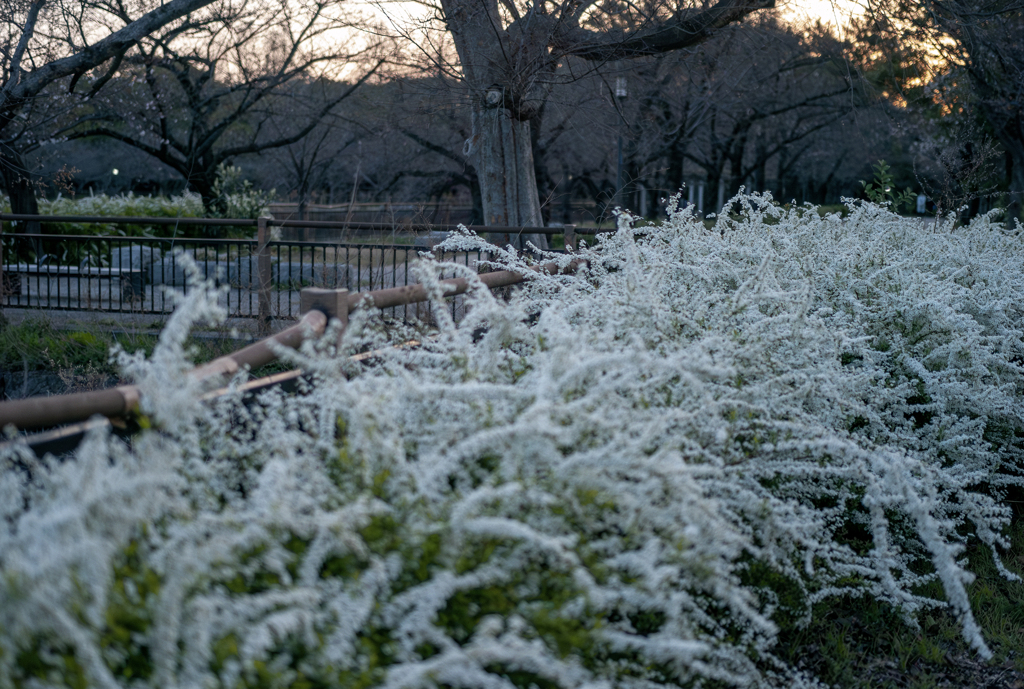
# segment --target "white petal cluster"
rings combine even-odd
[[[971,540],[991,547],[998,560],[1010,514],[1002,499],[1021,479],[1024,439],[1024,242],[985,217],[964,228],[941,222],[928,227],[871,205],[853,206],[847,219],[776,207],[766,195],[737,198],[712,229],[683,209],[659,226],[635,227],[623,216],[618,231],[577,254],[588,263],[569,275],[535,275],[506,302],[476,288],[460,327],[448,322],[419,349],[389,349],[371,362],[339,365],[327,345],[305,348],[294,360],[316,373],[313,383],[295,393],[264,392],[254,401],[234,396],[204,407],[184,382],[181,334],[171,334],[152,362],[131,361],[150,400],[153,427],[125,447],[112,438],[92,436],[73,461],[40,463],[24,452],[7,457],[0,482],[0,685],[71,685],[77,676],[96,686],[212,687],[317,685],[342,687],[589,688],[676,686],[816,686],[772,654],[782,620],[807,620],[815,603],[846,594],[891,602],[911,624],[921,608],[947,606],[960,617],[965,637],[983,658],[990,653],[969,608],[962,552]],[[371,319],[355,316],[342,346],[350,351],[380,342]],[[421,281],[440,300],[439,266],[425,265]],[[207,318],[211,306],[196,295],[184,308]],[[513,253],[496,252],[497,265],[525,269]],[[456,234],[447,248],[476,246],[476,238]]]

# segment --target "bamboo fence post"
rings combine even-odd
[[[300,292],[300,313],[304,314],[314,310],[322,312],[330,319],[336,319],[340,321],[341,325],[338,335],[338,344],[340,348],[341,340],[348,325],[349,315],[349,293],[347,289],[303,288]]]

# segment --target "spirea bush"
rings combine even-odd
[[[186,191],[178,196],[140,196],[130,193],[109,196],[105,194],[84,196],[73,198],[61,197],[53,200],[41,199],[39,203],[41,213],[49,215],[83,215],[106,216],[147,217],[203,217],[204,211],[201,197],[194,192]]]
[[[84,196],[74,198],[38,199],[39,211],[41,215],[71,215],[174,218],[197,218],[205,216],[201,197],[197,194],[186,191],[182,195],[169,197],[153,196],[138,196],[131,193],[109,196],[105,194]],[[161,225],[115,225],[95,223],[48,223],[48,231],[59,234],[85,234],[135,236],[195,236],[201,229],[190,225],[171,226]],[[6,212],[10,212],[9,199],[3,198],[3,206]]]
[[[815,686],[772,654],[780,629],[807,623],[816,603],[840,596],[861,596],[890,603],[910,625],[924,608],[949,608],[980,657],[990,653],[968,605],[963,549],[973,541],[990,547],[998,560],[1010,514],[1003,498],[1020,485],[1024,451],[1024,290],[1022,238],[982,216],[967,227],[927,226],[869,204],[851,207],[848,219],[776,207],[767,196],[739,197],[713,229],[679,208],[662,225],[636,228],[624,217],[618,232],[577,253],[587,264],[561,275],[536,275],[504,302],[478,286],[460,328],[442,318],[437,335],[418,348],[384,349],[369,365],[334,356],[331,336],[288,357],[312,373],[312,383],[294,393],[270,390],[247,402],[237,392],[208,405],[188,378],[184,340],[193,321],[219,318],[212,289],[190,291],[149,361],[121,353],[122,365],[141,385],[148,427],[130,445],[96,432],[69,461],[36,461],[25,451],[10,452],[0,482],[0,686],[347,687],[506,689]],[[355,312],[340,354],[385,344],[371,313]],[[420,275],[436,299],[443,297],[436,264],[424,263]],[[495,264],[523,270],[520,258],[496,250]],[[448,249],[480,245],[464,233],[448,238]]]
[[[251,183],[240,178],[241,171],[238,167],[220,166],[214,189],[213,210],[205,209],[200,194],[187,190],[176,196],[139,196],[130,192],[118,195],[99,194],[70,198],[59,196],[55,199],[40,198],[38,202],[40,215],[175,218],[192,218],[221,217],[233,219],[255,219],[261,216],[269,216],[269,203],[275,191],[264,192],[254,189]],[[183,223],[175,225],[118,225],[107,223],[48,223],[48,231],[57,234],[76,234],[167,237],[195,237],[235,235],[246,236],[252,234],[252,230],[219,228],[215,229]],[[10,213],[10,200],[4,196],[0,202],[0,208]]]

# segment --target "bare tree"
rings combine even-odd
[[[772,6],[774,0],[725,0],[688,6],[656,0],[636,3],[613,0],[575,0],[569,3],[552,0],[441,0],[433,9],[450,38],[458,59],[458,67],[444,66],[445,53],[434,48],[448,46],[439,39],[432,43],[428,32],[416,41],[440,67],[458,75],[463,80],[463,95],[471,110],[472,130],[464,148],[479,177],[486,223],[496,225],[540,225],[542,220],[533,153],[531,123],[555,85],[580,76],[567,67],[572,57],[595,66],[611,61],[654,55],[694,46],[708,39],[715,31],[760,9]]]
[[[34,214],[38,212],[31,174],[25,165],[23,147],[37,145],[38,112],[52,107],[54,100],[63,103],[66,94],[74,97],[76,83],[84,75],[100,67],[87,94],[91,95],[116,73],[123,58],[137,43],[156,31],[177,25],[181,19],[204,8],[212,0],[171,0],[167,2],[132,3],[131,8],[119,2],[71,0],[4,0],[0,6],[0,48],[3,58],[0,68],[0,174],[14,212]]]
[[[334,14],[340,10],[336,1],[269,0],[257,3],[220,3],[207,15],[194,17],[159,34],[138,41],[136,51],[126,59],[116,80],[129,86],[127,92],[109,91],[110,97],[97,99],[91,111],[78,119],[65,133],[72,138],[107,136],[132,145],[178,171],[209,208],[217,212],[214,189],[218,168],[235,157],[294,144],[313,132],[346,99],[380,70],[386,59],[379,39],[351,37],[362,18],[356,13]]]
[[[870,23],[875,33],[892,41],[910,41],[927,46],[946,61],[944,68],[963,76],[971,86],[969,99],[956,105],[961,108],[976,108],[1005,152],[1008,164],[1007,185],[1009,193],[1006,220],[1011,225],[1020,219],[1024,201],[1024,3],[1019,0],[923,0],[913,3],[884,0],[871,5]]]
[[[782,25],[772,14],[764,14],[723,29],[696,49],[633,59],[618,66],[606,65],[591,81],[584,90],[602,95],[602,102],[584,107],[581,93],[570,127],[573,147],[599,151],[602,157],[584,170],[578,152],[572,166],[577,187],[585,182],[599,201],[611,205],[615,199],[631,210],[651,215],[657,200],[679,192],[685,179],[704,178],[715,191],[721,179],[723,193],[734,194],[741,185],[760,190],[776,190],[780,167],[795,164],[805,144],[815,133],[837,126],[841,118],[865,104],[857,74],[844,63],[840,45],[826,33],[805,26],[800,32]],[[623,136],[623,179],[618,180],[615,141],[620,131]],[[568,105],[564,94],[576,87],[561,87],[544,105]],[[620,78],[628,88],[628,98],[615,98],[614,93]],[[568,151],[547,151],[545,158],[566,158]]]
[[[827,36],[816,36],[809,30],[803,34],[782,27],[766,18],[754,30],[716,44],[716,54],[700,56],[695,65],[698,79],[705,89],[718,91],[706,105],[708,122],[696,144],[687,150],[686,157],[705,169],[711,189],[722,189],[726,197],[736,193],[742,184],[764,191],[769,161],[774,161],[777,168],[781,152],[788,151],[793,164],[793,152],[800,149],[800,142],[837,123],[854,108],[866,104],[859,92],[857,75],[844,61],[836,46],[830,45]]]
[[[465,112],[445,96],[451,93],[452,83],[443,75],[404,70],[406,73],[387,82],[364,89],[360,97],[362,108],[354,107],[351,116],[366,134],[361,139],[373,153],[358,163],[373,180],[372,190],[366,189],[377,201],[387,201],[398,196],[402,201],[419,200],[441,201],[457,198],[472,203],[471,224],[483,224],[482,208],[476,171],[463,153],[463,143],[469,136],[469,120]],[[435,213],[431,220],[438,220]]]
[[[342,152],[356,142],[356,137],[348,133],[343,134],[325,122],[296,143],[276,149],[272,154],[281,168],[286,171],[291,185],[289,189],[284,190],[289,197],[294,196],[297,201],[299,219],[306,219],[307,206],[313,193],[324,185],[332,164]]]

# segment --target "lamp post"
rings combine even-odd
[[[117,168],[113,168],[111,172],[112,176],[111,177],[111,188],[110,192],[112,196],[116,188],[116,184],[117,175],[119,174],[119,170]]]
[[[627,81],[625,76],[616,76],[615,97],[618,102],[618,111],[619,115],[618,128],[617,157],[616,191],[615,190],[616,205],[620,206],[624,206],[624,182],[623,159],[623,129],[624,121],[623,108],[624,102],[628,95],[627,86]]]

